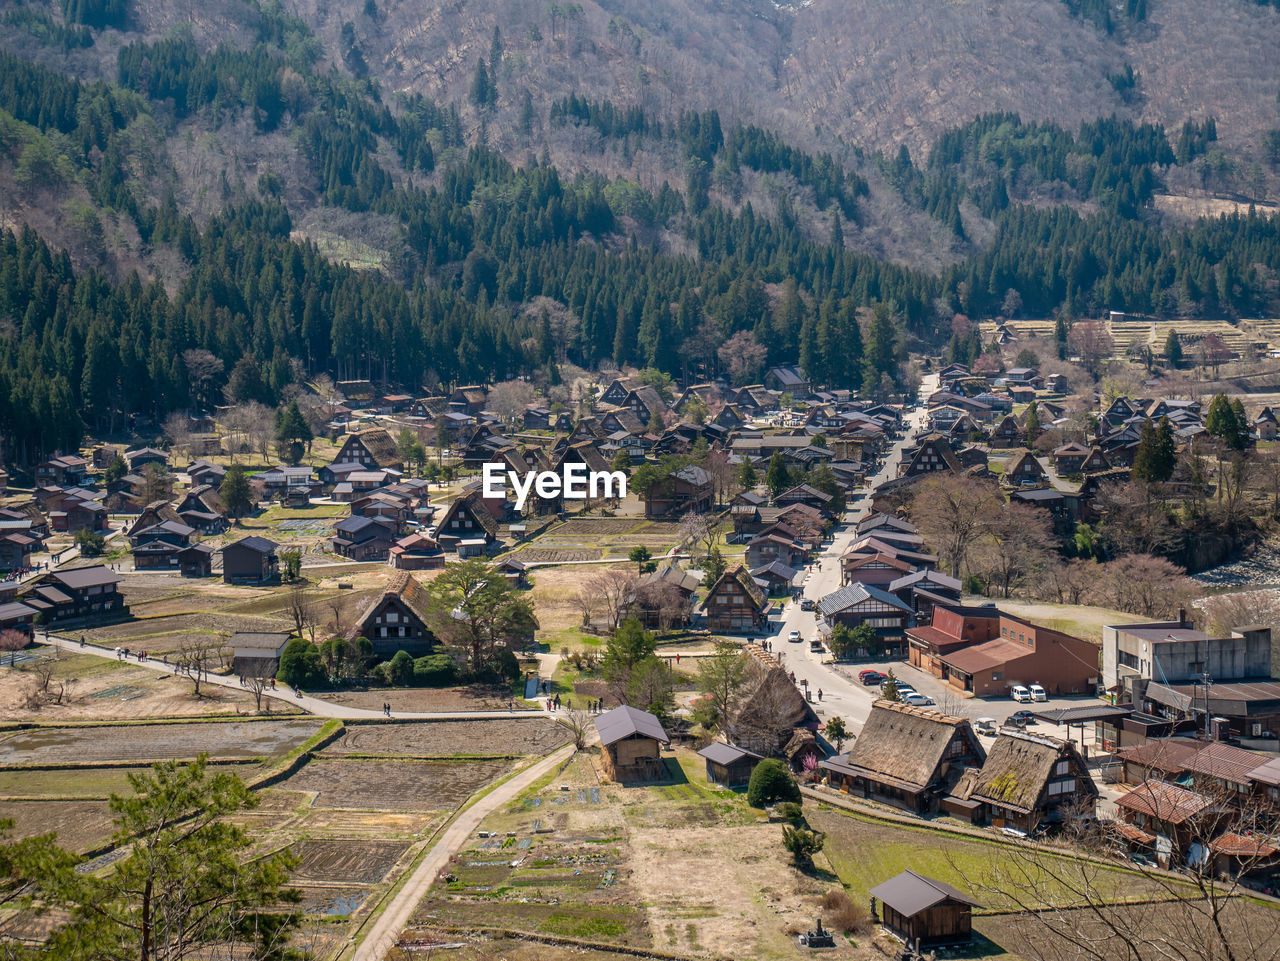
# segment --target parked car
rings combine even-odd
[[[1028,686],[1033,701],[1042,702],[1047,700],[1047,695],[1045,690],[1040,684],[1032,684]]]
[[[1027,687],[1020,685],[1016,685],[1012,687],[1010,694],[1013,700],[1019,703],[1030,703],[1033,699],[1031,692]]]
[[[1037,723],[1033,713],[1025,709],[1022,709],[1011,714],[1008,719],[1008,723],[1018,727],[1023,727]]]
[[[914,706],[933,706],[937,702],[930,696],[916,692],[912,692],[903,696],[903,701],[908,704]]]
[[[885,675],[880,672],[873,670],[865,670],[858,673],[859,682],[866,686],[871,686],[881,684],[885,679]]]
[[[810,598],[804,598],[801,602],[801,611],[811,611],[815,609],[816,603],[814,599]]]
[[[974,727],[977,733],[992,736],[996,736],[998,733],[997,721],[993,718],[987,717],[981,717],[975,722]]]
[[[820,653],[824,651],[824,647],[822,641],[818,639],[814,639],[810,641],[809,648],[811,652]]]
[[[794,643],[799,643],[801,640],[801,635],[799,630],[792,630],[788,635],[787,642]]]
[[[899,697],[904,700],[909,695],[917,693],[914,688],[907,684],[899,682],[897,686],[897,692]]]

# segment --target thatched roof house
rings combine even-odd
[[[779,665],[768,666],[751,659],[742,687],[743,692],[729,716],[725,729],[731,742],[765,757],[791,757],[787,750],[797,732],[810,733],[820,725],[819,718],[786,672]]]
[[[1086,763],[1073,742],[1044,735],[1004,730],[993,744],[981,769],[963,777],[943,806],[952,811],[952,798],[968,801],[967,811],[956,810],[951,813],[964,813],[979,824],[988,820],[995,826],[1029,831],[1041,824],[1059,821],[1076,814],[1092,814],[1099,793],[1089,774]]]
[[[820,766],[827,772],[828,782],[843,791],[882,801],[920,813],[936,811],[941,798],[949,793],[967,766],[979,766],[986,760],[986,755],[968,720],[883,699],[877,699],[859,736],[849,753],[822,762]]]

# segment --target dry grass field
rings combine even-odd
[[[315,806],[326,808],[372,809],[391,811],[445,811],[455,809],[476,791],[511,769],[510,762],[498,761],[314,760],[281,784],[282,789],[316,793]]]
[[[543,755],[566,743],[569,737],[568,729],[550,719],[512,720],[441,721],[421,723],[387,724],[360,724],[348,723],[345,734],[322,751],[325,756],[359,755],[372,756],[395,755],[409,757],[438,757],[492,755],[502,756]]]
[[[225,722],[104,726],[44,729],[20,731],[0,740],[0,766],[79,764],[98,762],[148,762],[153,760],[194,758],[204,752],[212,758],[235,759],[280,756],[301,744],[321,729],[321,721],[314,719],[292,720]]]

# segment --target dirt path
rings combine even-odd
[[[567,745],[499,786],[459,815],[432,846],[406,883],[385,907],[378,919],[350,957],[350,961],[381,961],[395,944],[417,906],[451,858],[460,849],[488,815],[513,800],[531,784],[569,759],[574,751],[573,745]]]
[[[382,711],[336,704],[316,697],[299,693],[285,685],[280,685],[277,690],[265,692],[264,696],[289,704],[319,717],[345,719],[362,719],[386,717]],[[552,716],[543,710],[509,710],[422,712],[392,712],[393,719],[432,720],[494,718],[511,719]],[[80,640],[49,634],[43,638],[43,642],[70,651],[113,659],[118,658],[115,650],[91,644],[80,645]],[[173,665],[158,659],[138,661],[136,655],[130,654],[127,662],[164,674],[173,674]],[[244,691],[236,677],[210,674],[203,684],[239,691]]]

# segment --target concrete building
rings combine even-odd
[[[1103,626],[1103,684],[1122,701],[1138,702],[1145,695],[1147,685],[1153,681],[1167,685],[1198,682],[1205,671],[1216,681],[1271,678],[1271,628],[1249,626],[1233,629],[1227,637],[1216,638],[1194,628],[1183,614],[1175,621]]]

